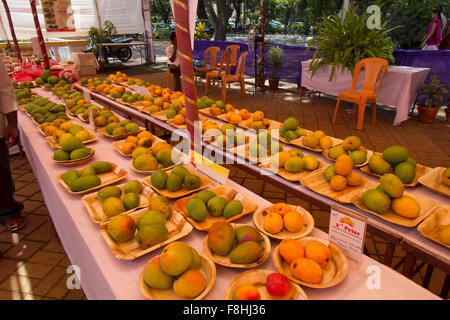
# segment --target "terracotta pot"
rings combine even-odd
[[[269,87],[271,91],[276,91],[278,89],[279,81],[281,79],[277,78],[269,78]]]
[[[425,107],[424,104],[419,104],[418,106],[419,120],[423,122],[430,123],[432,123],[433,122],[440,107],[430,108]]]
[[[103,61],[98,61],[99,67],[98,73],[102,73],[104,72],[104,68],[105,62]]]
[[[256,78],[256,86],[260,88],[264,88],[265,86],[265,80],[266,80],[265,76],[259,76],[257,77]]]
[[[445,110],[446,114],[446,118],[447,122],[450,122],[450,107],[447,107]]]

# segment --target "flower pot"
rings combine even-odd
[[[102,73],[104,72],[104,68],[105,62],[101,60],[99,62],[98,60],[99,68],[98,73]]]
[[[259,76],[257,77],[256,78],[256,86],[262,88],[266,87],[265,86],[265,80],[266,80],[265,76]]]
[[[450,107],[447,107],[445,110],[446,114],[446,118],[447,122],[450,122]]]
[[[423,122],[430,123],[432,123],[433,122],[440,107],[428,108],[423,104],[419,104],[418,106],[419,120]]]
[[[281,79],[277,78],[269,78],[269,87],[271,91],[276,91],[278,89],[279,81]]]

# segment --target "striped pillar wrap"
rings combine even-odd
[[[50,69],[50,65],[49,61],[46,47],[42,33],[42,32],[38,18],[35,0],[30,0],[31,11],[32,11],[34,23],[35,25],[38,38],[42,54],[43,54],[44,69]]]
[[[189,30],[189,13],[188,0],[174,0],[174,17],[176,29],[177,47],[177,54],[180,59],[180,63],[182,86],[186,104],[186,121],[188,130],[191,136],[191,148],[199,151],[201,140],[200,134],[194,134],[194,121],[199,121],[198,113],[196,88],[194,80],[194,71],[193,66],[191,42]],[[194,141],[195,138],[199,141]]]
[[[10,32],[14,43],[15,45],[15,49],[19,63],[22,63],[22,58],[19,45],[17,40],[13,24],[10,12],[9,7],[6,0],[2,0],[5,10],[10,28]]]

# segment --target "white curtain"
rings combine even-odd
[[[144,27],[141,8],[141,0],[97,0],[102,22],[109,20],[115,24],[118,34],[135,33],[140,33],[144,32]],[[71,0],[74,18],[76,32],[46,32],[44,19],[41,5],[37,6],[38,15],[44,38],[77,37],[86,36],[88,31],[91,26],[98,26],[98,21],[95,7],[94,0]],[[10,10],[15,32],[18,39],[26,40],[36,36],[36,32],[30,7],[29,0],[7,0]],[[9,25],[3,5],[0,3],[0,16],[7,34],[8,39],[12,39],[10,33]],[[0,28],[0,39],[5,41],[6,37],[3,28]]]

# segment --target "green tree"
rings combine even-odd
[[[152,0],[150,1],[151,7],[151,14],[158,17],[164,21],[164,23],[169,24],[171,19],[172,19],[172,10],[170,4],[168,0]]]
[[[226,36],[228,21],[231,16],[233,11],[232,6],[231,0],[215,0],[217,1],[209,0],[204,0],[205,5],[208,13],[215,27],[215,35],[214,40],[218,41],[222,41],[226,40]],[[214,1],[216,5],[216,9],[212,6]]]

